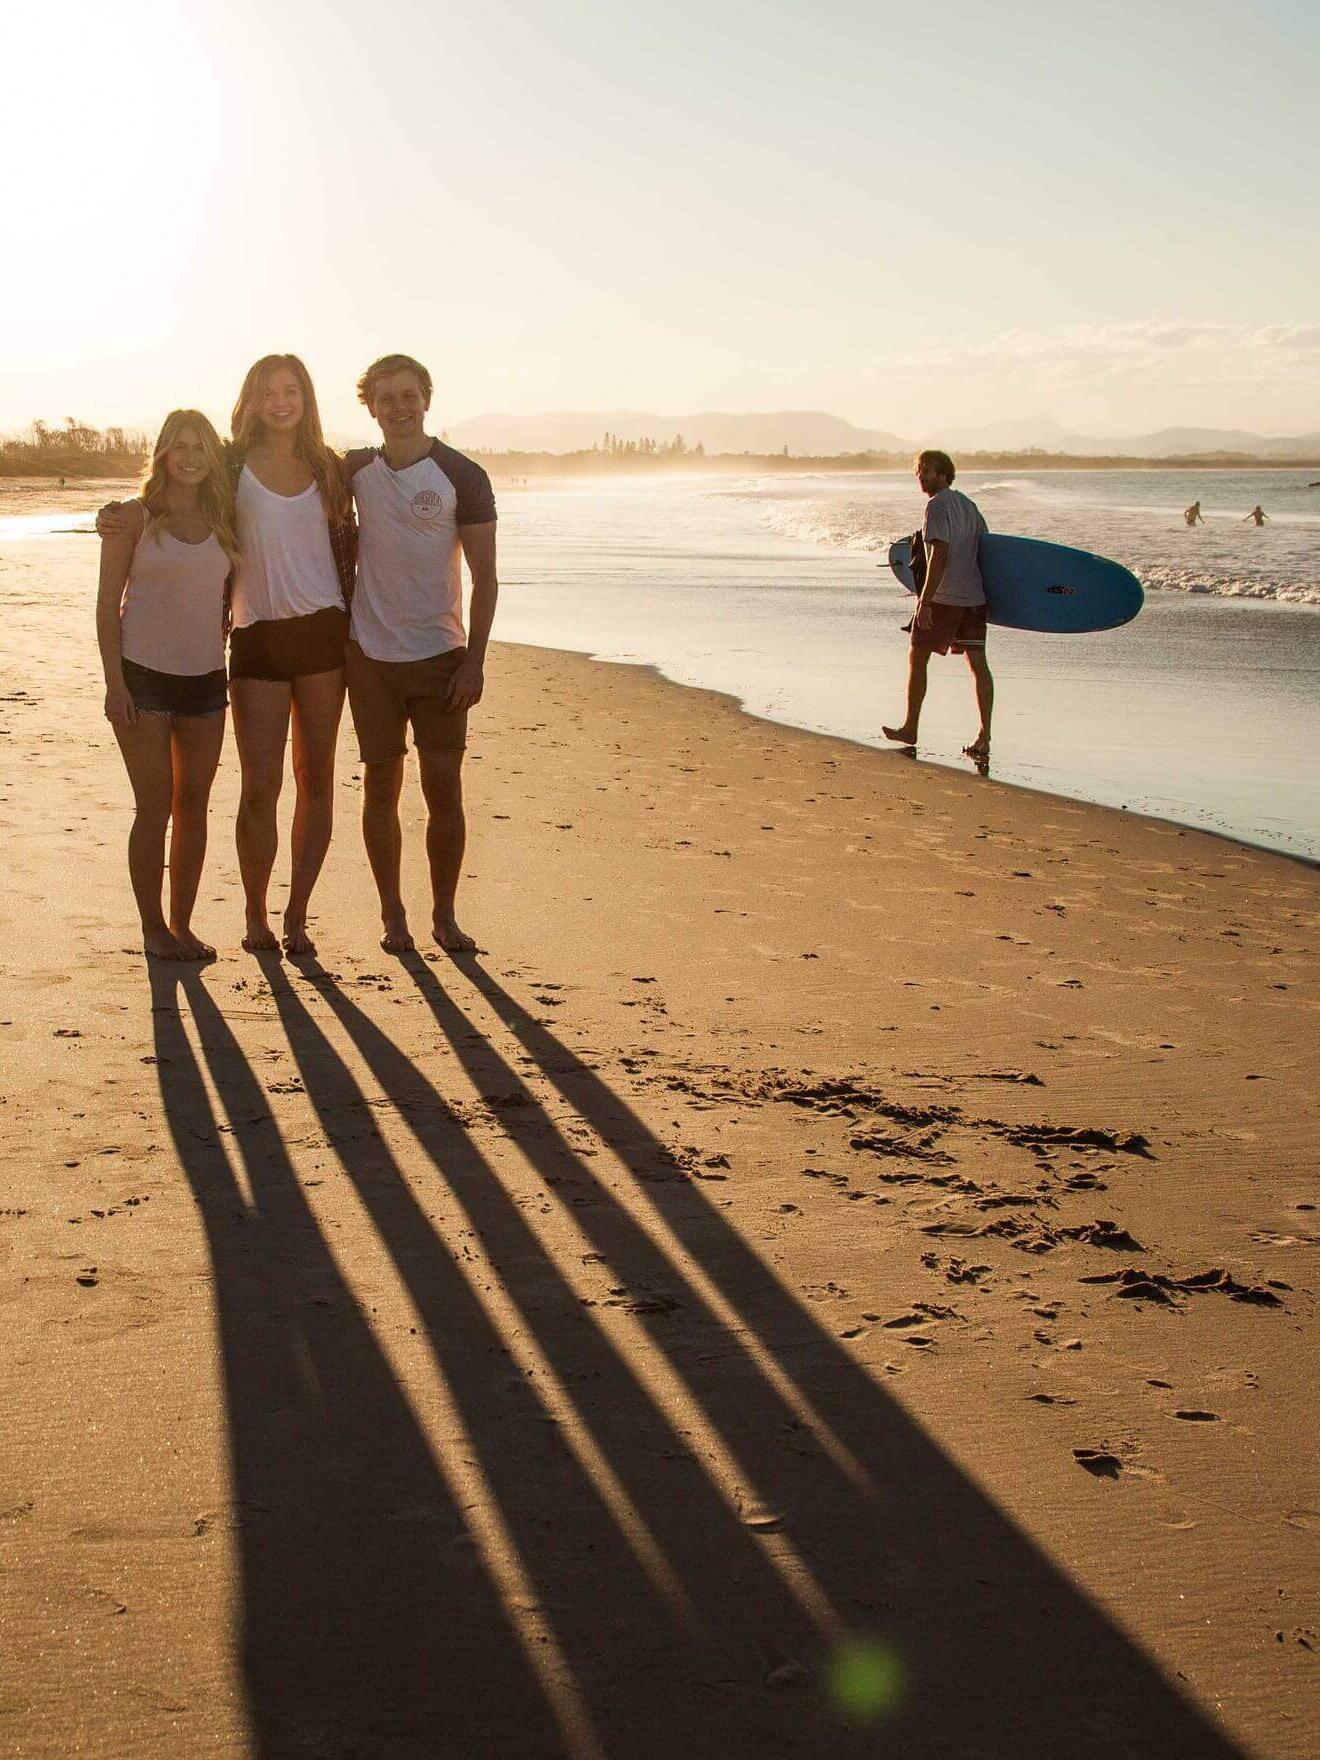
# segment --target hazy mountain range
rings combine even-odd
[[[609,433],[624,441],[648,438],[667,444],[680,434],[688,446],[702,445],[707,453],[788,453],[798,456],[827,456],[855,452],[909,453],[916,447],[914,437],[859,426],[827,412],[798,410],[747,413],[697,412],[674,415],[632,410],[594,412],[492,413],[467,419],[448,426],[449,440],[458,448],[480,451],[514,450],[564,452],[588,449]],[[1272,437],[1237,429],[1171,427],[1143,435],[1091,436],[1066,431],[1046,413],[1035,417],[983,426],[946,425],[925,439],[955,450],[1025,450],[1033,447],[1075,455],[1156,457],[1228,452],[1283,459],[1320,456],[1320,431],[1291,437]]]

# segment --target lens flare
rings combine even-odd
[[[897,1653],[878,1638],[849,1638],[836,1648],[829,1661],[826,1672],[827,1691],[832,1704],[847,1722],[857,1725],[871,1724],[891,1714],[897,1707],[903,1695],[904,1671]]]

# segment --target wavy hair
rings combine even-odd
[[[308,370],[299,357],[290,353],[274,353],[260,358],[248,369],[232,414],[231,429],[234,446],[241,458],[263,435],[260,409],[270,373],[281,366],[291,372],[299,384],[303,400],[303,414],[296,433],[295,450],[313,472],[327,518],[337,524],[349,516],[350,500],[340,461],[324,440],[315,392]]]
[[[236,535],[233,495],[220,437],[208,418],[196,409],[171,410],[163,422],[141,484],[140,497],[146,511],[144,534],[159,538],[167,515],[166,494],[169,482],[165,458],[185,428],[192,427],[199,436],[209,470],[199,489],[199,501],[204,517],[234,567],[241,561]]]

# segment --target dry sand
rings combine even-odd
[[[320,958],[297,967],[245,957],[231,837],[237,763],[226,748],[197,927],[222,946],[209,970],[148,969],[136,946],[122,853],[128,788],[101,712],[91,631],[92,545],[65,540],[0,551],[4,1187],[0,1211],[4,1431],[0,1462],[0,1752],[9,1757],[262,1755],[263,1760],[718,1756],[1312,1756],[1318,1751],[1320,1484],[1315,1455],[1318,874],[1277,856],[750,720],[727,701],[570,655],[498,648],[468,765],[471,836],[463,914],[485,950],[476,962],[384,957],[354,820],[360,788],[345,738],[337,841],[315,903]],[[412,802],[410,894],[424,896]]]

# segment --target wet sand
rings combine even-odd
[[[464,917],[484,949],[476,961],[384,956],[354,822],[361,787],[344,737],[338,835],[315,905],[320,958],[295,965],[245,956],[231,830],[238,766],[226,747],[197,925],[222,951],[200,972],[143,962],[122,863],[128,789],[100,708],[85,541],[0,552],[0,810],[9,879],[0,903],[5,1189],[0,1204],[5,1446],[0,1455],[0,1754],[18,1756],[672,1756],[1308,1756],[1316,1750],[1320,1483],[1312,1447],[1320,1197],[1314,1171],[1320,874],[1278,856],[753,720],[725,699],[563,653],[500,646],[472,733]],[[410,796],[409,891],[423,925],[416,796]]]

